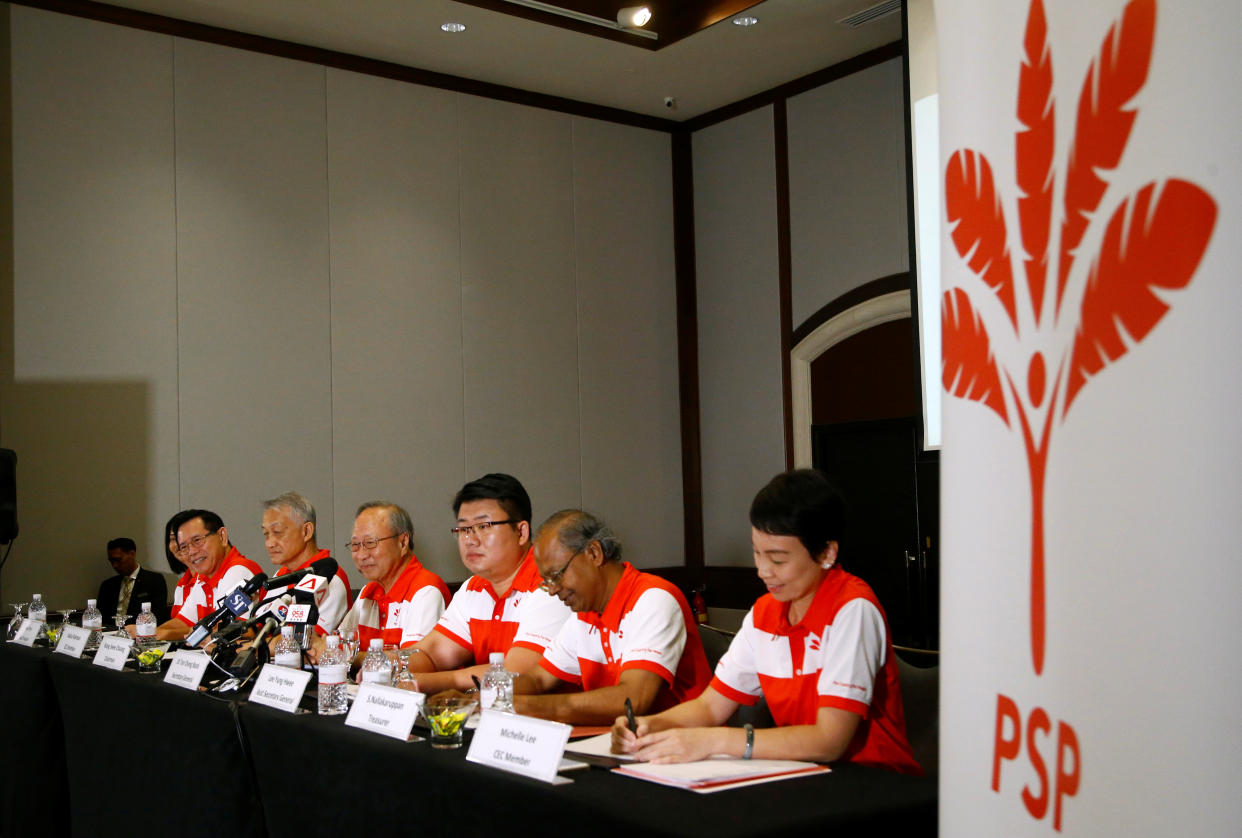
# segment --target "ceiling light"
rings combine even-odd
[[[650,8],[646,6],[632,6],[620,9],[617,14],[617,21],[620,26],[630,28],[640,28],[644,26],[651,20],[652,16]]]
[[[449,33],[459,33],[465,31],[466,25],[459,22],[445,22],[441,26],[442,31]]]
[[[745,15],[740,15],[733,18],[732,23],[739,26],[748,27],[756,24],[760,21],[757,17]]]

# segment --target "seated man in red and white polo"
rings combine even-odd
[[[694,618],[682,592],[670,582],[621,562],[621,544],[604,523],[588,512],[570,509],[555,513],[541,526],[535,540],[534,559],[544,580],[544,589],[555,594],[577,614],[565,623],[537,665],[516,679],[514,702],[516,712],[576,725],[611,724],[630,699],[635,713],[656,712],[699,695],[712,678]],[[582,692],[551,692],[567,682],[581,687]]]

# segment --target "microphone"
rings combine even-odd
[[[281,589],[293,586],[310,576],[317,576],[331,579],[336,573],[339,566],[336,560],[330,557],[325,557],[314,562],[304,569],[276,577],[272,581],[274,589]]]
[[[263,623],[252,644],[240,655],[236,657],[230,667],[230,672],[236,677],[241,678],[257,667],[261,659],[267,655],[266,636],[274,627],[282,624],[288,606],[292,601],[292,597],[285,595],[280,598],[280,605],[249,622],[245,625],[252,627],[259,623]]]
[[[267,574],[260,572],[245,582],[224,598],[223,603],[216,611],[199,621],[193,628],[185,640],[186,646],[195,647],[210,634],[213,627],[227,614],[239,615],[248,610],[251,604],[250,600],[268,581]],[[239,591],[242,595],[241,599],[237,598]]]

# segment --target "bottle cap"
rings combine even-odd
[[[287,626],[282,626],[281,631],[282,636],[287,637],[292,637],[294,629],[294,627],[289,625],[285,625]]]
[[[500,652],[493,652],[489,654],[489,664],[494,665],[501,665],[504,661],[504,653]]]
[[[151,603],[147,602],[143,602],[141,606],[143,612],[151,612]]]
[[[96,599],[89,599],[88,598],[87,603],[88,608],[94,608],[96,605]]]
[[[325,641],[328,649],[339,649],[340,637],[337,635],[328,635]]]
[[[382,638],[372,638],[369,647],[371,651],[383,651],[383,642]]]
[[[36,593],[34,594],[33,595],[33,600],[36,601],[41,601],[41,594],[37,593]]]

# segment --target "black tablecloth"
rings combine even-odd
[[[465,761],[469,740],[457,751],[436,751],[427,741],[406,743],[344,726],[342,717],[289,714],[256,705],[245,705],[241,715],[253,750],[270,835],[274,838],[314,835],[379,834],[396,829],[430,835],[475,835],[492,831],[521,833],[520,823],[528,819],[541,823],[539,830],[562,829],[574,835],[731,836],[794,835],[800,830],[855,827],[899,830],[902,836],[935,835],[936,825],[935,781],[850,765],[835,767],[832,773],[702,795],[616,775],[599,768],[571,772],[572,785],[554,786]],[[313,801],[319,819],[309,825],[295,801],[302,797]]]
[[[573,772],[571,785],[553,786],[465,761],[466,750],[436,751],[426,742],[405,743],[344,726],[344,717],[290,714],[166,686],[158,676],[113,671],[44,651],[5,647],[0,650],[0,714],[6,756],[32,754],[40,760],[38,775],[31,775],[32,759],[5,760],[2,834],[15,836],[41,818],[46,834],[78,834],[196,834],[297,836],[394,834],[459,835],[523,831],[523,823],[585,835],[755,836],[858,827],[911,836],[936,834],[936,782],[852,765],[835,766],[832,773],[702,795],[619,776],[598,768]]]
[[[45,664],[50,652],[4,643],[0,645],[0,725],[4,726],[0,753],[0,834],[9,836],[42,834],[48,836],[68,834],[68,789],[66,783],[64,738],[58,701]]]
[[[73,834],[125,835],[137,832],[155,835],[217,834],[235,836],[263,836],[261,803],[254,784],[251,764],[244,751],[236,703],[165,684],[161,675],[139,674],[128,669],[118,672],[60,655],[52,655],[47,659],[64,723],[65,755],[72,807]]]

